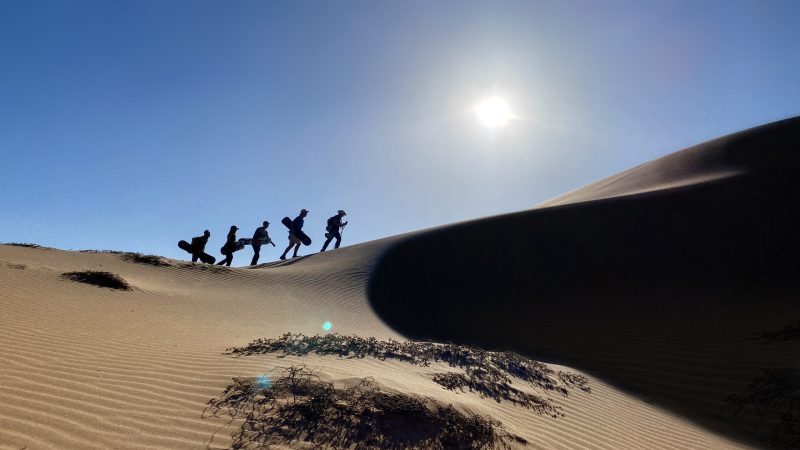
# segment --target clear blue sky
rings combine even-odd
[[[446,223],[519,210],[653,158],[740,129],[800,114],[800,1],[535,2],[399,1],[69,1],[3,0],[0,9],[0,242],[30,242],[67,249],[119,249],[187,258],[175,243],[211,229],[214,255],[231,223],[246,237],[266,218],[280,249],[287,240],[280,218],[309,208],[306,230],[317,242],[302,252],[318,251],[326,218],[343,207],[351,222],[344,235],[346,245]],[[509,127],[494,131],[480,126],[471,108],[482,98],[492,94],[506,97],[517,118]],[[234,266],[250,261],[248,251],[237,254]],[[275,259],[280,253],[270,249],[261,260]]]

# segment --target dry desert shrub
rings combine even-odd
[[[766,427],[770,428],[767,433],[770,444],[777,448],[796,449],[800,448],[800,368],[777,368],[775,369],[762,369],[762,375],[751,382],[747,389],[741,394],[730,396],[727,400],[731,408],[728,412],[733,415],[744,415],[758,417]]]
[[[443,449],[448,448],[481,449],[508,448],[511,442],[526,444],[525,439],[508,433],[500,423],[488,417],[461,413],[450,405],[443,405],[430,398],[392,392],[384,392],[369,378],[364,378],[354,387],[340,389],[320,378],[318,374],[303,366],[283,368],[281,375],[271,382],[255,379],[234,378],[232,383],[220,397],[209,401],[208,411],[216,416],[221,413],[243,420],[241,427],[233,435],[233,448],[269,447],[273,445],[304,441],[320,446],[339,448],[372,449]]]
[[[467,390],[478,393],[481,397],[494,399],[499,403],[501,399],[509,401],[515,405],[524,407],[543,415],[549,415],[555,418],[564,415],[561,408],[553,404],[548,398],[525,392],[515,388],[506,383],[482,380],[474,376],[458,373],[450,372],[446,373],[437,373],[433,375],[433,381],[449,390],[458,391]]]
[[[117,275],[109,272],[87,270],[89,271],[83,271],[69,272],[62,274],[62,277],[69,280],[119,290],[132,290],[131,286],[123,279]]]
[[[21,243],[11,242],[9,243],[5,243],[4,245],[14,246],[30,248],[44,248],[37,244],[31,243]]]
[[[372,357],[383,360],[392,359],[427,367],[433,362],[445,363],[452,367],[464,370],[464,374],[446,373],[434,374],[433,381],[448,389],[455,390],[468,390],[498,401],[505,400],[541,413],[557,416],[564,414],[546,398],[526,393],[511,386],[512,378],[524,381],[531,386],[568,396],[568,387],[575,387],[585,392],[591,391],[586,378],[582,375],[569,372],[555,372],[543,363],[512,352],[491,352],[480,348],[462,345],[412,341],[378,340],[373,337],[365,338],[353,335],[332,334],[311,336],[287,333],[276,339],[259,339],[244,347],[227,349],[230,353],[244,355],[275,353],[297,356],[312,354],[356,358]]]
[[[795,340],[800,340],[800,320],[798,320],[785,326],[782,330],[778,330],[761,332],[753,336],[752,339],[762,341],[767,343],[788,341]]]
[[[155,266],[166,267],[172,266],[173,265],[163,258],[163,257],[155,255],[146,255],[139,253],[122,253],[121,257],[124,261],[142,264]]]

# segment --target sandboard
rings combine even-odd
[[[216,258],[208,254],[203,252],[204,253],[197,254],[198,258],[204,263],[210,264],[214,264],[216,262]],[[182,240],[178,242],[178,247],[187,252],[194,255],[193,250],[191,246],[186,240]]]
[[[310,237],[305,234],[304,232],[300,231],[297,237],[300,239],[303,244],[303,245],[307,246],[311,245],[312,241]]]
[[[245,246],[254,244],[254,240],[251,238],[241,238],[237,241]],[[270,238],[262,238],[257,240],[256,245],[262,245],[273,244]]]
[[[244,243],[242,238],[234,243],[234,247],[232,251],[233,252],[235,252],[244,249],[244,248],[246,244]],[[220,248],[220,250],[221,254],[225,255],[225,246],[224,246]]]
[[[303,244],[303,245],[307,246],[311,245],[312,241],[310,237],[307,236],[304,232],[300,231],[297,236]],[[284,217],[281,221],[282,224],[288,228],[291,233],[292,231],[292,220],[288,217]]]

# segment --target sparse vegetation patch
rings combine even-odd
[[[433,375],[433,381],[447,389],[455,391],[460,390],[465,390],[478,393],[481,397],[494,399],[498,402],[502,399],[509,401],[515,405],[531,409],[539,414],[555,417],[564,416],[561,407],[557,406],[548,398],[524,392],[511,386],[507,383],[482,380],[474,376],[458,373],[449,372],[447,373],[437,373]]]
[[[14,246],[30,248],[44,248],[40,246],[41,245],[30,243],[20,243],[13,242],[9,243],[5,243],[4,245]]]
[[[172,266],[167,260],[160,256],[154,255],[146,255],[139,253],[122,253],[121,257],[124,261],[148,265],[165,267]]]
[[[117,275],[109,272],[99,271],[83,271],[69,272],[62,274],[62,277],[69,280],[119,290],[132,290],[131,286],[123,279]]]
[[[753,339],[763,341],[768,343],[795,340],[800,340],[800,320],[798,320],[785,326],[782,330],[778,330],[761,332],[754,336]]]
[[[464,370],[464,374],[444,373],[434,374],[433,381],[450,390],[468,390],[498,401],[505,400],[534,410],[543,414],[560,415],[559,409],[546,398],[526,393],[511,386],[513,378],[523,381],[534,387],[568,396],[568,387],[575,387],[585,392],[592,391],[584,375],[568,372],[556,372],[543,363],[522,356],[512,352],[491,352],[480,348],[453,344],[440,344],[429,342],[381,340],[350,335],[331,334],[311,336],[287,333],[276,339],[260,339],[240,348],[227,349],[232,353],[244,355],[274,353],[298,356],[312,354],[356,358],[372,357],[383,360],[393,359],[421,366],[428,366],[433,362],[445,363],[452,367]]]
[[[318,446],[365,449],[443,449],[448,448],[481,449],[509,448],[512,442],[522,444],[528,443],[522,438],[508,433],[499,422],[485,416],[464,414],[450,405],[443,405],[430,398],[383,391],[369,378],[363,378],[356,386],[340,390],[304,366],[284,368],[277,378],[268,382],[263,380],[236,378],[220,397],[209,401],[209,411],[216,416],[221,413],[243,420],[242,427],[233,434],[233,448],[267,447],[302,440]]]
[[[777,448],[796,449],[800,448],[800,368],[778,368],[776,369],[762,369],[762,375],[754,380],[742,394],[730,396],[727,400],[732,409],[728,412],[734,415],[757,416],[768,430],[766,438],[772,446]]]

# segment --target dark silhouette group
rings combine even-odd
[[[250,266],[257,265],[262,245],[269,244],[275,246],[268,233],[269,222],[265,220],[262,225],[255,230],[252,239],[237,239],[236,232],[240,229],[234,225],[230,227],[226,240],[219,252],[226,257],[215,264],[229,266],[233,263],[233,253],[242,249],[248,244],[252,246],[254,254]],[[305,219],[309,211],[303,208],[297,217],[290,221],[286,217],[283,222],[288,227],[288,245],[279,259],[284,261],[288,252],[294,248],[292,257],[297,257],[301,244],[309,245],[311,241],[303,231]],[[338,210],[337,214],[327,219],[326,231],[325,235],[326,239],[320,251],[325,252],[331,242],[335,239],[334,249],[338,249],[341,243],[343,230],[348,222],[341,221],[346,214],[345,210]],[[204,252],[211,234],[206,229],[202,236],[194,237],[189,247],[184,249],[192,254],[192,262],[200,261],[213,264],[216,259]],[[185,246],[184,240],[180,242]]]

